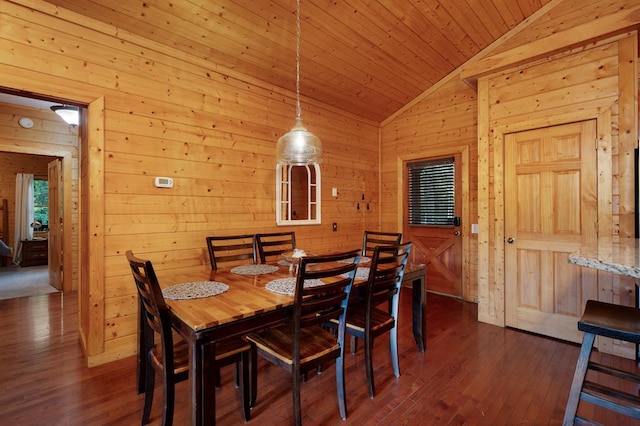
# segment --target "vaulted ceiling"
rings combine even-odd
[[[341,109],[376,122],[382,121],[520,23],[552,0],[301,0],[301,95]],[[233,70],[273,85],[295,91],[296,85],[296,0],[47,0],[51,3],[180,50],[212,62],[212,68]]]

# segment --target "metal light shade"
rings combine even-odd
[[[64,121],[70,125],[78,126],[79,122],[79,108],[74,106],[64,105],[58,106],[51,106],[51,110],[61,117]]]
[[[278,164],[298,165],[319,164],[322,162],[322,144],[319,138],[307,130],[303,123],[302,119],[300,101],[300,0],[297,0],[296,19],[296,121],[291,130],[277,140],[276,159]]]
[[[297,116],[295,124],[291,130],[278,139],[277,146],[276,156],[278,163],[283,164],[296,165],[319,164],[323,162],[322,151],[322,143],[320,139],[306,129],[300,116]]]

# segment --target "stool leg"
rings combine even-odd
[[[595,337],[594,333],[585,333],[584,336],[573,379],[564,415],[563,426],[573,425],[577,411],[581,393],[586,374],[591,352]]]

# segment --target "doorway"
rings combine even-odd
[[[15,158],[44,158],[44,169],[40,172],[46,180],[48,176],[47,164],[53,160],[59,160],[57,171],[60,183],[58,200],[63,220],[57,222],[61,227],[66,221],[70,230],[78,229],[73,224],[72,195],[75,191],[72,182],[77,182],[79,139],[77,126],[71,126],[65,123],[54,114],[50,106],[61,104],[50,98],[46,100],[28,97],[27,95],[0,92],[0,107],[6,114],[7,120],[0,128],[7,132],[0,140],[0,153]],[[52,248],[47,248],[48,258],[57,257],[57,269],[53,275],[61,284],[61,290],[69,291],[78,287],[72,282],[73,277],[78,275],[74,269],[72,251],[73,241],[77,240],[77,235],[59,233],[57,240]],[[26,274],[25,278],[29,284],[34,284],[30,278],[37,274]],[[11,224],[12,246],[14,246],[13,235],[13,214]],[[15,188],[15,174],[11,182]],[[14,204],[14,196],[10,203]]]

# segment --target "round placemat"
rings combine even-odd
[[[371,258],[366,256],[360,256],[359,259],[358,264],[360,264],[369,263],[371,260]],[[352,263],[352,259],[354,258],[349,258],[351,259],[348,259],[340,261],[340,262],[345,263]]]
[[[370,267],[358,267],[356,270],[355,279],[358,280],[367,280],[369,276],[370,271]],[[341,274],[342,277],[347,278],[349,274]]]
[[[163,295],[166,299],[175,300],[180,300],[202,298],[213,296],[226,292],[229,288],[229,286],[223,283],[212,281],[203,281],[201,282],[191,282],[173,285],[162,290]]]
[[[292,296],[295,292],[296,278],[294,277],[287,278],[283,278],[274,280],[268,283],[265,287],[267,290],[277,294],[288,295]],[[310,280],[305,280],[304,284],[304,288],[320,286],[325,284],[321,280],[315,279]]]
[[[237,266],[231,269],[232,273],[240,275],[258,275],[272,273],[279,270],[278,266],[273,265],[257,264],[252,264],[248,265],[243,265]]]

